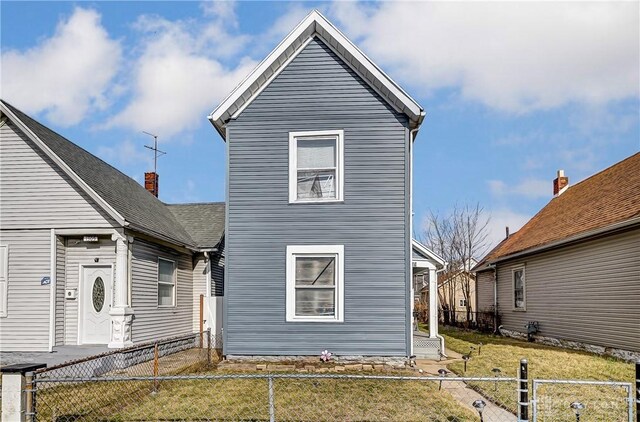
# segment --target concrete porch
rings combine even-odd
[[[0,366],[28,363],[44,363],[49,367],[61,364],[70,361],[81,359],[110,351],[106,345],[69,345],[54,347],[52,352],[0,352]]]

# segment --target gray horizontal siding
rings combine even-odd
[[[225,353],[236,355],[317,355],[323,348],[342,355],[386,355],[405,356],[407,352],[407,291],[409,259],[406,198],[407,118],[397,113],[333,53],[317,39],[309,44],[228,128],[229,167],[228,190],[228,225],[226,233]],[[285,246],[296,244],[339,244],[345,247],[345,323],[285,323]],[[326,130],[344,129],[344,204],[288,204],[288,132],[293,131]]]
[[[200,295],[207,296],[207,290],[210,286],[209,273],[206,267],[209,265],[209,261],[205,259],[204,254],[199,254],[193,257],[194,264],[193,269],[193,303],[192,307],[193,313],[193,326],[192,330],[195,332],[200,332]]]
[[[49,332],[50,285],[41,286],[42,277],[50,275],[50,241],[51,237],[50,230],[1,230],[0,235],[0,244],[7,245],[9,250],[8,264],[8,316],[0,318],[0,351],[48,351]]]
[[[211,296],[224,296],[224,277],[225,255],[225,240],[223,239],[218,247],[218,251],[212,254],[211,261]]]
[[[115,274],[115,244],[109,236],[99,236],[99,242],[93,243],[86,243],[82,241],[82,237],[69,237],[65,239],[65,289],[78,289],[81,275],[80,265],[114,265],[113,278]],[[76,299],[64,299],[64,332],[65,344],[70,345],[74,345],[78,344],[78,304],[81,299],[78,293]],[[98,262],[94,261],[98,258]]]
[[[499,265],[498,282],[498,298],[503,327],[523,332],[525,322],[535,320],[540,322],[540,335],[627,350],[640,351],[640,228],[635,230],[532,256],[516,262]],[[512,311],[511,269],[522,262],[525,266],[526,282],[526,312]]]
[[[3,229],[11,229],[111,227],[111,220],[92,200],[11,122],[8,122],[0,128],[0,211],[0,222]]]
[[[476,273],[477,303],[477,311],[486,311],[492,309],[494,305],[494,274],[493,270],[489,270]]]
[[[131,263],[132,281],[132,307],[135,313],[132,330],[133,342],[139,342],[148,341],[176,335],[192,333],[194,324],[193,319],[194,296],[193,291],[193,265],[191,255],[180,253],[168,248],[138,239],[134,240],[132,247],[132,259]],[[157,267],[158,257],[175,261],[177,268],[177,306],[172,308],[162,308],[157,306]]]

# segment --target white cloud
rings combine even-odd
[[[101,24],[101,15],[94,10],[77,7],[69,18],[60,22],[52,36],[41,41],[35,46],[25,51],[13,50],[3,51],[1,56],[2,66],[1,85],[2,97],[28,113],[37,113],[45,111],[49,120],[55,120],[57,125],[71,125],[77,123],[95,108],[103,108],[106,103],[106,94],[112,80],[117,73],[121,55],[120,42],[111,38]]]
[[[507,196],[512,195],[524,197],[531,199],[543,198],[552,196],[552,181],[540,179],[528,178],[517,183],[513,184],[500,180],[488,180],[487,182],[491,194],[495,196]]]
[[[637,2],[611,2],[605,3],[583,2],[385,2],[375,6],[337,1],[330,10],[349,35],[357,39],[364,50],[406,83],[430,92],[443,88],[455,88],[463,99],[476,101],[497,109],[516,113],[552,108],[574,102],[596,105],[615,100],[638,96],[640,87],[639,6]]]
[[[177,134],[204,123],[207,114],[252,70],[256,62],[246,57],[240,60],[236,67],[230,68],[223,65],[218,58],[237,53],[249,39],[246,35],[233,35],[227,31],[222,18],[230,13],[227,8],[210,8],[206,13],[212,20],[202,27],[190,21],[169,21],[156,16],[141,16],[135,26],[144,34],[140,46],[142,52],[133,65],[132,74],[132,98],[125,108],[108,122],[107,126],[125,126],[139,131],[144,130],[157,134],[165,141]]]
[[[100,146],[97,151],[97,155],[106,161],[124,166],[135,165],[138,167],[140,163],[146,164],[149,169],[152,162],[151,153],[138,146],[128,139],[118,144],[111,146]]]
[[[523,226],[532,216],[516,212],[507,208],[500,208],[491,211],[487,211],[490,216],[487,228],[488,237],[487,238],[487,252],[505,238],[506,234],[505,228],[509,226],[510,233],[513,234]]]

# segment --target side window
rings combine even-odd
[[[7,317],[8,295],[8,246],[0,245],[0,317]]]
[[[158,306],[163,307],[172,307],[176,306],[176,281],[175,262],[168,259],[158,258]]]
[[[525,272],[524,268],[517,268],[512,271],[513,283],[513,289],[514,309],[519,310],[526,310],[525,281]]]
[[[343,131],[338,131],[290,132],[289,137],[289,203],[328,202],[343,201]]]

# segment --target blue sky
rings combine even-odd
[[[139,181],[152,166],[152,156],[143,146],[153,140],[140,131],[156,132],[167,155],[159,159],[160,199],[170,203],[224,200],[225,146],[205,117],[233,88],[310,10],[317,7],[428,111],[416,143],[414,159],[414,206],[418,230],[429,209],[445,214],[456,203],[480,203],[491,217],[492,242],[502,238],[505,224],[515,230],[550,200],[555,171],[563,168],[573,184],[640,150],[639,13],[638,2],[614,3],[529,3],[287,2],[1,2],[2,97]]]

